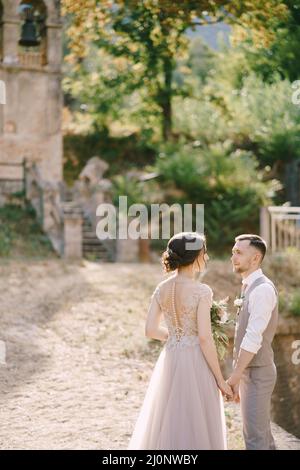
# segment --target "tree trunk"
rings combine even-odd
[[[162,131],[163,139],[170,140],[172,133],[172,89],[173,67],[173,63],[171,58],[166,58],[168,59],[164,59],[163,67],[164,75],[164,87],[161,93],[161,98],[162,120]]]

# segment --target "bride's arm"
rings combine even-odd
[[[221,371],[219,363],[216,349],[212,334],[211,325],[211,318],[210,314],[211,304],[211,294],[209,291],[201,297],[199,302],[197,315],[198,329],[198,334],[199,338],[200,346],[207,362],[211,370],[222,393],[228,395],[232,396],[232,392],[230,388],[224,379]]]
[[[167,340],[168,336],[168,329],[160,325],[161,318],[162,316],[162,312],[158,301],[155,294],[154,294],[151,301],[148,311],[147,316],[145,327],[145,335],[150,338],[159,340],[163,341]]]

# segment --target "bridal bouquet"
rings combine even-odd
[[[228,297],[220,301],[213,301],[210,314],[211,314],[211,322],[213,338],[215,343],[219,359],[221,360],[224,359],[229,343],[229,339],[226,333],[226,327],[233,323],[231,319],[230,321],[227,312],[227,306],[229,298]]]

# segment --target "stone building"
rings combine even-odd
[[[62,144],[61,121],[62,99],[61,82],[62,44],[62,23],[60,17],[60,0],[0,0],[0,79],[6,86],[6,104],[0,106],[0,163],[19,163],[25,158],[30,162],[36,162],[44,179],[50,181],[57,182],[62,180]],[[1,165],[0,170],[2,177],[18,178],[20,168]]]
[[[62,21],[60,13],[60,0],[0,0],[0,83],[5,86],[6,104],[0,104],[0,206],[5,204],[14,193],[23,192],[35,210],[42,229],[48,236],[57,253],[68,258],[92,255],[95,259],[127,261],[137,259],[137,249],[138,241],[127,240],[121,243],[100,241],[96,236],[95,225],[96,206],[102,202],[107,190],[107,180],[102,178],[104,161],[95,159],[90,161],[72,195],[63,181],[63,148],[61,124],[61,117],[63,104],[61,83],[62,73]],[[100,169],[100,175],[96,170],[97,164]],[[93,182],[97,174],[99,179]]]

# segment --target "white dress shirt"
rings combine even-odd
[[[269,283],[263,283],[258,286],[250,293],[249,298],[248,311],[249,309],[249,319],[245,334],[240,347],[245,350],[250,352],[256,354],[262,345],[263,333],[267,327],[271,317],[272,312],[275,307],[277,301],[277,297],[274,289]],[[258,269],[245,278],[242,282],[243,286],[247,285],[243,293],[246,293],[250,287],[257,279],[263,275],[262,269]]]

